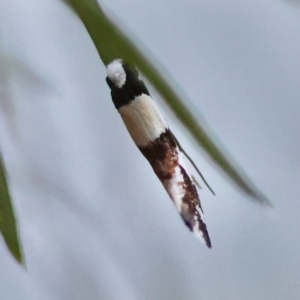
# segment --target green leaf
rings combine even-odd
[[[262,204],[270,205],[269,201],[255,186],[239,167],[235,161],[219,149],[221,147],[216,145],[203,122],[200,118],[198,112],[193,114],[188,108],[184,100],[188,98],[181,92],[180,94],[176,88],[177,84],[170,84],[170,75],[163,71],[159,72],[155,66],[150,61],[130,40],[122,30],[108,17],[104,13],[102,9],[96,0],[64,0],[67,4],[71,6],[81,19],[91,37],[100,56],[104,64],[106,65],[116,58],[120,58],[137,66],[144,75],[161,95],[177,117],[187,129],[197,142],[207,153],[215,163],[239,188],[253,199]]]
[[[8,249],[13,256],[17,261],[18,263],[23,264],[23,258],[22,254],[21,247],[18,236],[16,220],[14,213],[12,204],[9,192],[4,165],[0,154],[0,230]]]

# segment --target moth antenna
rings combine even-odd
[[[207,187],[211,192],[215,197],[215,192],[213,190],[209,185],[200,171],[196,165],[190,157],[182,147],[176,138],[172,132],[172,134],[175,140],[178,145],[179,149],[183,152],[186,157],[190,162],[201,178]],[[197,186],[199,186],[199,182],[198,184],[196,180],[195,182]]]
[[[201,185],[200,184],[193,175],[191,175],[192,179],[196,186],[200,189],[202,189]]]

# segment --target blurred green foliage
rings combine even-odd
[[[191,112],[185,103],[186,96],[175,89],[176,84],[170,85],[170,76],[164,76],[165,72],[159,72],[154,65],[130,40],[126,35],[110,18],[106,16],[99,4],[96,0],[64,0],[78,15],[82,21],[91,37],[100,56],[105,65],[118,57],[125,61],[136,65],[143,74],[160,94],[180,121],[188,130],[197,142],[206,152],[220,169],[244,192],[253,199],[262,204],[270,205],[269,201],[255,186],[251,181],[233,160],[228,158],[220,148],[213,140],[210,133],[205,128],[204,123],[201,119],[199,114]]]
[[[5,170],[3,162],[0,155],[0,229],[1,233],[10,252],[17,261],[21,264],[23,263],[23,259],[20,242],[19,241],[16,220],[14,213],[7,182]]]

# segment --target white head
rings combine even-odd
[[[113,83],[116,87],[120,88],[125,84],[126,78],[126,73],[123,67],[121,59],[117,59],[108,64],[107,67],[107,75],[108,77]]]

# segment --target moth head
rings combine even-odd
[[[110,81],[115,87],[120,88],[125,84],[126,80],[126,73],[124,69],[123,64],[121,59],[116,59],[107,65],[107,76]]]
[[[139,79],[139,75],[137,70],[133,64],[128,63],[124,62],[120,59],[116,59],[107,65],[107,74],[106,81],[108,85],[111,90],[111,94],[114,105],[118,109],[123,106],[133,101],[137,96],[141,96],[143,94],[150,95],[143,81]]]

